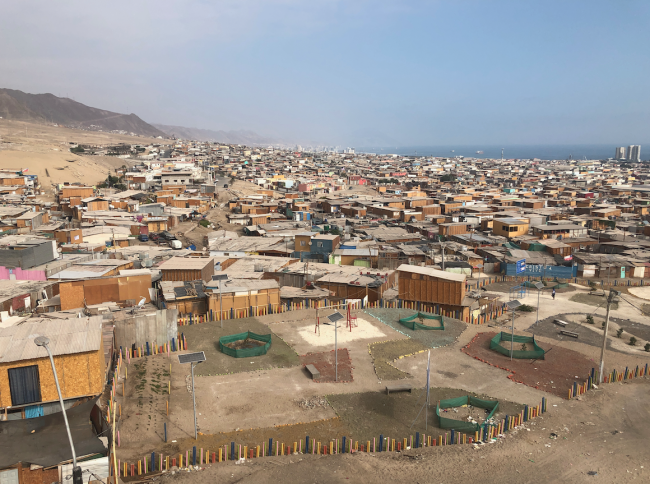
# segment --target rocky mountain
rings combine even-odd
[[[246,130],[232,130],[228,131],[218,130],[219,131],[196,128],[189,128],[178,126],[173,126],[157,124],[152,125],[169,136],[174,136],[178,138],[212,142],[219,142],[227,144],[260,145],[276,144],[279,140],[275,140],[261,136],[254,132]]]
[[[114,130],[154,137],[161,136],[165,137],[165,133],[146,122],[134,114],[122,114],[87,106],[67,98],[61,98],[49,93],[43,94],[31,94],[16,90],[0,88],[0,116],[5,119],[39,123],[54,123],[76,128],[110,131]]]

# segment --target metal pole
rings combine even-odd
[[[540,324],[539,323],[539,313],[540,299],[541,289],[538,289],[538,299],[537,314],[537,318],[536,325]]]
[[[427,376],[427,388],[426,405],[427,409],[425,413],[425,430],[428,430],[428,414],[430,403],[430,350],[428,350]]]
[[[610,315],[610,309],[611,303],[616,292],[610,289],[610,292],[607,301],[607,308],[603,339],[603,344],[602,344],[600,361],[599,370],[599,383],[603,384],[604,372],[604,357],[606,348],[608,328]]]
[[[76,454],[67,417],[61,392],[57,374],[54,362],[53,357],[48,345],[43,345],[47,352],[50,360],[56,386],[63,415],[71,449],[73,458],[73,468],[77,466],[76,458]]]
[[[73,484],[83,484],[82,473],[81,468],[77,465],[76,454],[67,416],[61,392],[53,357],[48,345],[49,341],[45,338],[45,342],[41,341],[42,344],[36,343],[36,344],[45,348],[48,354],[50,361],[56,386],[62,413],[63,415],[70,446],[73,459]]]
[[[195,396],[194,379],[194,368],[195,364],[193,362],[191,365],[192,387],[193,406],[194,414],[194,425],[195,435],[195,439],[196,441],[198,437],[197,434],[197,429],[196,408]]]
[[[339,381],[338,380],[338,361],[337,340],[337,333],[338,321],[334,321],[335,329],[335,382]]]
[[[220,297],[219,299],[220,303],[220,314],[219,316],[221,329],[223,329],[223,320],[222,301],[222,285],[223,281],[220,280],[219,283],[220,293],[219,291]]]
[[[513,354],[514,336],[514,326],[515,312],[513,309],[512,314],[513,312],[512,317],[511,338],[511,362],[513,358]]]

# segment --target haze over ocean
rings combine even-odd
[[[604,159],[613,158],[615,145],[586,145],[576,144],[574,145],[483,145],[474,145],[408,146],[385,146],[355,147],[356,152],[383,154],[389,154],[446,157],[459,156],[481,158],[501,158],[501,149],[504,148],[504,159],[531,159],[536,158],[544,160],[565,160],[570,156],[574,159]],[[641,159],[648,159],[648,152],[644,153],[642,144]],[[477,155],[476,151],[484,151]]]

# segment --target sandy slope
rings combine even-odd
[[[124,143],[135,144],[164,143],[164,140],[117,135],[106,133],[76,130],[46,125],[0,120],[0,168],[22,169],[28,168],[28,173],[38,175],[43,189],[49,194],[52,190],[52,185],[65,182],[78,182],[95,185],[105,179],[109,171],[126,164],[124,160],[113,157],[91,156],[79,156],[69,152],[69,142],[92,144],[111,144]]]

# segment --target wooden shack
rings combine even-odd
[[[35,319],[0,330],[0,409],[4,414],[8,411],[24,413],[25,406],[37,406],[36,411],[43,412],[42,405],[50,403],[58,404],[58,396],[50,361],[45,349],[36,345],[33,340],[37,335],[49,338],[61,390],[64,400],[97,395],[104,390],[106,367],[102,337],[102,316],[62,320],[58,319]]]
[[[398,267],[399,279],[399,299],[403,300],[454,306],[461,306],[465,297],[465,284],[466,276],[462,274],[452,273],[425,267],[403,264]]]
[[[160,269],[163,281],[195,281],[197,280],[210,281],[214,272],[214,259],[210,257],[194,257],[190,258],[176,257],[172,257],[158,266],[158,269]]]

